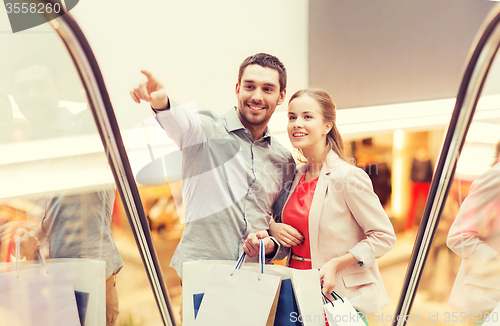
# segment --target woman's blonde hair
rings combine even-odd
[[[336,125],[336,107],[330,95],[325,91],[321,89],[315,89],[309,88],[307,89],[303,89],[298,91],[293,94],[289,101],[289,105],[296,98],[306,95],[317,101],[322,109],[322,114],[323,118],[326,123],[332,122],[332,128],[326,136],[326,142],[327,152],[332,150],[343,160],[351,164],[352,164],[352,160],[345,154],[344,145],[341,134],[339,132]],[[297,159],[300,161],[305,163],[305,159],[301,150],[298,152],[302,155]]]

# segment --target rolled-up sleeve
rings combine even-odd
[[[471,187],[468,196],[463,202],[458,214],[449,231],[447,241],[447,245],[454,253],[463,258],[485,263],[493,259],[498,255],[498,251],[493,248],[483,241],[482,232],[492,221],[500,216],[500,173],[496,170],[491,169],[478,177]]]

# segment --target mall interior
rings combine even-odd
[[[247,56],[262,52],[277,56],[287,68],[288,80],[285,102],[277,108],[268,125],[272,135],[292,153],[296,153],[287,136],[287,103],[294,91],[310,87],[324,89],[331,95],[337,108],[337,124],[349,156],[367,173],[397,236],[395,247],[376,261],[391,303],[368,317],[368,325],[479,325],[491,315],[490,325],[500,325],[500,257],[496,259],[500,246],[500,184],[499,156],[500,130],[500,60],[495,60],[500,42],[500,8],[494,0],[258,0],[250,2],[223,0],[158,1],[147,0],[139,2],[86,0],[77,3],[70,12],[43,24],[12,33],[13,16],[0,12],[0,295],[2,291],[2,275],[11,271],[16,260],[27,260],[16,256],[14,237],[18,229],[35,230],[42,224],[41,251],[47,258],[98,258],[106,261],[106,277],[115,272],[119,306],[118,326],[183,325],[180,317],[182,289],[179,276],[169,265],[185,225],[182,194],[181,169],[177,148],[155,119],[155,115],[147,103],[136,104],[128,92],[143,79],[142,68],[154,73],[167,89],[169,97],[196,110],[210,110],[221,116],[238,103],[235,94],[239,65]],[[55,256],[57,242],[68,242],[77,249]],[[87,325],[102,326],[103,306],[95,305],[100,321],[90,320]],[[0,297],[0,325],[10,308]],[[47,59],[47,71],[33,68],[39,58]],[[60,214],[66,218],[61,222],[50,218]],[[115,243],[119,257],[111,259]],[[53,107],[63,109],[57,117]],[[110,273],[109,264],[117,265]]]

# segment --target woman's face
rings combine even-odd
[[[316,100],[307,95],[303,95],[290,102],[288,110],[288,125],[287,129],[290,141],[295,148],[305,150],[317,148],[319,150],[323,150],[326,143],[326,136],[331,128],[331,123],[325,123],[321,107]]]

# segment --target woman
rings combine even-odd
[[[495,159],[491,167],[485,171],[472,182],[468,195],[462,203],[456,218],[449,231],[447,239],[447,246],[462,259],[450,296],[448,303],[457,308],[463,313],[472,314],[473,320],[468,319],[469,325],[482,325],[486,318],[500,302],[500,182],[500,141],[496,146]],[[495,313],[489,318],[496,322],[498,317]]]
[[[301,269],[319,269],[324,293],[331,298],[330,294],[333,290],[342,297],[347,297],[356,310],[365,314],[379,312],[389,301],[375,260],[388,252],[395,244],[396,237],[392,226],[375,193],[368,175],[362,170],[352,165],[344,152],[342,138],[335,125],[336,115],[335,105],[326,91],[315,89],[305,89],[297,92],[290,98],[288,114],[288,135],[293,146],[298,149],[305,159],[304,164],[299,165],[290,193],[283,211],[283,223],[270,223],[270,233],[284,246],[292,248],[288,261],[289,267]]]

